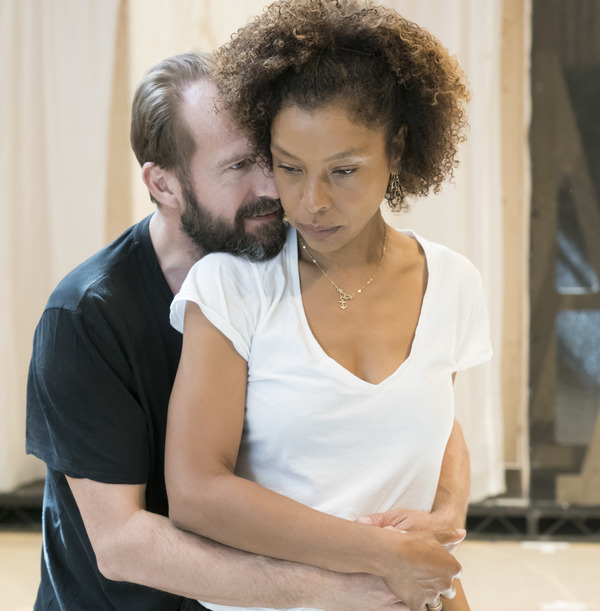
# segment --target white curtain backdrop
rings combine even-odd
[[[0,145],[0,213],[2,220],[0,227],[0,276],[3,292],[0,307],[0,491],[8,491],[21,484],[44,476],[44,466],[24,452],[26,378],[34,328],[50,291],[67,271],[104,244],[106,168],[113,56],[118,0],[0,0],[0,72],[4,79],[0,101],[1,140]]]
[[[0,304],[0,491],[7,491],[43,475],[43,466],[24,455],[25,385],[33,331],[50,291],[65,273],[105,243],[107,160],[116,151],[109,151],[112,83],[116,61],[128,61],[131,92],[144,71],[159,58],[190,48],[209,50],[222,43],[252,15],[258,13],[268,0],[127,0],[126,11],[119,13],[123,0],[0,0],[0,65],[4,79],[0,107],[1,134],[0,157],[1,197],[0,276],[5,292]],[[501,0],[381,0],[434,33],[454,53],[460,54],[473,89],[469,140],[461,149],[461,165],[453,184],[436,197],[416,202],[411,213],[387,219],[396,226],[411,227],[429,239],[437,240],[467,255],[481,270],[488,299],[496,357],[493,362],[457,378],[457,410],[471,450],[473,470],[473,499],[480,499],[503,491],[500,373],[502,269],[499,79]],[[135,164],[123,163],[122,171],[132,174],[134,221],[152,211]],[[119,24],[127,32],[128,56],[115,58],[115,41]]]
[[[428,0],[392,0],[388,3],[406,17],[427,28],[454,54],[458,55],[470,82],[472,97],[469,113],[470,129],[467,142],[460,149],[460,166],[452,183],[446,185],[439,195],[415,201],[409,213],[398,216],[386,214],[387,221],[398,227],[410,227],[425,237],[445,244],[467,256],[481,271],[489,310],[492,340],[495,353],[492,362],[458,375],[456,384],[457,416],[463,428],[471,454],[472,472],[472,501],[504,492],[504,477],[501,385],[502,295],[502,263],[503,251],[500,116],[500,57],[502,10],[501,0]]]

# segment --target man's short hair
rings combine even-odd
[[[212,64],[211,53],[188,52],[164,59],[153,66],[147,71],[136,89],[132,106],[130,140],[132,148],[140,165],[151,161],[166,170],[174,170],[179,178],[185,179],[188,175],[189,163],[195,151],[195,142],[179,112],[184,92],[189,86],[199,81],[210,78],[210,71]],[[158,202],[151,196],[152,201]]]

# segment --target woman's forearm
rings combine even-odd
[[[388,533],[374,527],[352,523],[314,510],[233,474],[244,424],[247,371],[247,363],[237,352],[229,340],[206,319],[197,305],[187,303],[182,354],[169,405],[165,461],[165,472],[171,520],[178,526],[236,548],[273,557],[305,563],[340,572],[365,572],[381,576],[391,560],[385,543],[391,539]]]
[[[170,517],[177,526],[239,549],[272,557],[309,564],[330,570],[347,573],[364,572],[382,576],[392,562],[389,534],[377,528],[348,521],[312,509],[254,483],[229,473],[225,473],[190,485],[183,485],[178,492],[169,489]]]
[[[462,537],[455,532],[403,534],[345,520],[315,510],[233,474],[243,433],[247,372],[247,365],[227,338],[208,322],[198,307],[187,305],[182,355],[169,406],[165,462],[165,472],[171,519],[179,526],[232,547],[276,558],[304,563],[343,573],[368,573],[382,577],[392,592],[405,600],[414,602],[413,608],[421,608],[430,596],[448,589],[461,567],[442,546]]]
[[[219,477],[203,486],[203,492],[197,498],[189,493],[172,501],[173,520],[182,527],[198,532],[225,544],[272,557],[300,562],[335,571],[349,573],[368,573],[382,577],[391,591],[411,608],[419,609],[442,593],[449,591],[452,581],[460,572],[460,564],[442,547],[463,537],[465,532],[450,531],[405,534],[345,520],[319,512],[231,474]]]

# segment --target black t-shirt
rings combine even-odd
[[[181,352],[181,335],[169,325],[169,307],[173,296],[161,270],[150,239],[149,217],[128,230],[114,242],[89,259],[65,277],[51,295],[35,333],[27,396],[27,450],[45,462],[48,468],[44,497],[43,518],[44,546],[42,558],[42,577],[35,609],[147,611],[181,609],[184,602],[182,598],[137,585],[107,580],[98,571],[96,559],[65,475],[116,484],[146,484],[146,508],[163,516],[168,514],[164,475],[164,451],[167,407]]]

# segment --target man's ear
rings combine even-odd
[[[396,173],[401,164],[401,160],[405,149],[406,141],[407,126],[403,124],[392,138],[390,147],[391,153],[391,160],[390,158],[392,173]]]
[[[181,200],[181,189],[179,181],[171,170],[165,170],[153,162],[146,162],[142,167],[142,178],[150,193],[161,205],[168,207],[179,208]]]

